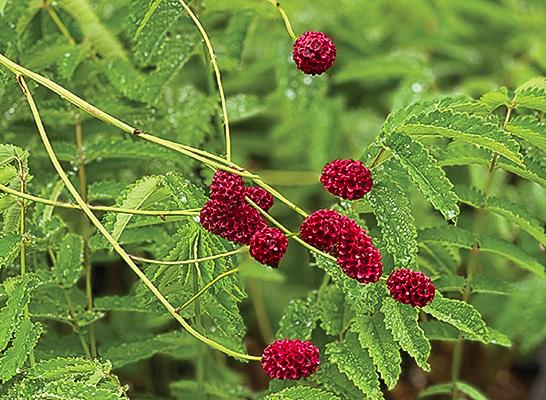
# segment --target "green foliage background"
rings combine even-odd
[[[20,277],[20,203],[15,196],[1,195],[2,233],[0,240],[1,308],[0,313],[0,392],[5,399],[56,396],[60,398],[136,398],[222,399],[395,398],[449,392],[451,349],[459,338],[488,345],[486,368],[505,371],[531,360],[546,336],[545,292],[546,146],[546,85],[543,77],[546,72],[546,6],[541,0],[338,0],[293,0],[283,3],[297,33],[321,29],[334,39],[339,53],[333,70],[316,78],[298,73],[290,59],[291,41],[275,8],[265,0],[207,0],[190,2],[212,39],[224,80],[232,129],[234,161],[257,173],[307,211],[333,206],[363,221],[382,250],[387,274],[395,267],[416,267],[434,278],[441,295],[421,313],[388,300],[381,285],[363,287],[343,278],[334,264],[312,256],[292,242],[279,270],[265,269],[244,255],[177,267],[147,265],[142,268],[173,305],[180,305],[216,276],[240,265],[242,273],[225,278],[182,315],[201,331],[231,349],[257,355],[273,337],[311,338],[322,346],[323,364],[315,377],[294,387],[281,381],[268,384],[257,363],[242,364],[205,347],[183,332],[79,212],[26,203],[26,275]],[[0,0],[0,53],[57,82],[98,107],[148,133],[220,154],[224,152],[221,116],[214,78],[200,36],[177,0],[24,0]],[[201,208],[212,171],[177,153],[128,136],[86,114],[27,79],[55,149],[76,187],[81,179],[75,126],[82,126],[88,201],[93,204],[152,210]],[[26,101],[10,71],[0,68],[0,183],[20,191],[20,170],[27,174],[25,191],[50,199],[72,202],[45,154]],[[130,254],[171,261],[205,257],[234,249],[232,245],[207,234],[192,217],[165,218],[101,213],[102,221]],[[318,177],[323,165],[334,158],[358,158],[371,163],[383,146],[390,157],[374,170],[375,190],[363,201],[339,204],[319,186]],[[526,395],[526,388],[501,394],[492,375],[464,369],[461,378],[493,398]],[[84,265],[88,254],[93,264],[94,310],[87,310]],[[279,204],[271,213],[295,232],[302,219]],[[99,360],[87,359],[82,342],[88,342],[91,331],[97,337]],[[458,389],[472,399],[484,398],[471,386],[462,383]],[[487,174],[494,152],[500,154],[495,175]],[[470,284],[464,278],[469,263],[476,273]],[[507,107],[514,110],[509,124],[504,124]],[[411,380],[411,372],[422,378],[419,384]],[[34,347],[35,367],[28,358]],[[59,28],[57,17],[69,33]]]

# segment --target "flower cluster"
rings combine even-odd
[[[363,163],[357,160],[347,159],[335,160],[327,164],[323,169],[320,180],[327,191],[336,196],[349,200],[356,200],[361,198],[371,191],[373,183],[372,179],[371,172]]]
[[[336,257],[338,263],[345,274],[361,283],[372,283],[378,281],[382,273],[381,255],[378,249],[374,247],[371,239],[366,233],[355,221],[332,210],[318,210],[310,215],[300,226],[300,237],[309,244]]]
[[[220,170],[216,172],[211,183],[209,199],[200,211],[200,223],[208,231],[240,245],[250,245],[250,254],[258,261],[264,264],[274,266],[280,261],[286,252],[287,238],[277,229],[268,228],[265,220],[257,210],[244,200],[246,196],[267,212],[273,205],[273,196],[260,187],[247,187],[240,176],[229,172]]]
[[[387,287],[391,296],[397,301],[401,303],[410,305],[414,307],[423,307],[433,301],[435,294],[435,287],[429,278],[422,273],[417,271],[413,271],[409,269],[398,269],[393,271],[387,282]]]
[[[309,31],[304,33],[294,42],[293,55],[293,59],[298,69],[307,74],[314,75],[321,74],[332,67],[336,57],[336,46],[330,38],[322,32]]]
[[[272,379],[284,379],[295,380],[308,377],[317,370],[320,362],[319,355],[319,349],[309,341],[284,339],[277,340],[267,346],[263,352],[261,363],[264,370]]]

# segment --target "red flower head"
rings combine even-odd
[[[215,200],[209,200],[204,206],[200,213],[200,221],[203,227],[210,232],[241,245],[245,245],[249,244],[252,237],[256,232],[266,227],[267,225],[263,217],[250,204],[242,203],[232,208],[222,202]]]
[[[423,307],[434,300],[435,292],[435,287],[430,278],[420,272],[407,269],[395,269],[392,273],[387,281],[387,287],[392,298],[401,303],[410,305],[414,307]]]
[[[338,243],[344,219],[338,212],[333,210],[323,209],[314,212],[305,219],[300,227],[300,237],[307,243],[325,252],[331,252]]]
[[[346,159],[344,160],[335,160],[327,164],[323,169],[320,180],[327,191],[336,196],[349,200],[353,200],[360,199],[372,189],[373,182],[370,170],[361,162],[357,160]]]
[[[332,67],[336,57],[336,47],[332,40],[322,32],[316,32],[310,31],[300,35],[294,43],[293,58],[299,70],[307,74],[314,75],[321,74]]]
[[[262,209],[266,212],[270,210],[274,203],[274,199],[272,195],[261,187],[249,186],[251,187],[246,187],[244,195],[248,197]]]
[[[316,371],[320,363],[319,354],[319,349],[309,341],[284,339],[282,340],[277,340],[266,347],[263,353],[261,363],[264,370],[272,379],[286,379],[295,380],[308,377]]]
[[[244,201],[245,188],[243,179],[238,175],[222,170],[218,170],[214,175],[210,188],[210,199],[218,201],[226,205],[234,206]]]
[[[262,264],[276,267],[280,261],[285,255],[288,243],[288,240],[280,229],[276,228],[265,227],[254,234],[250,242],[250,255]]]

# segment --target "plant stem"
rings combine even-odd
[[[174,308],[165,297],[142,271],[138,267],[117,241],[113,237],[89,208],[76,189],[63,169],[52,147],[44,127],[34,100],[22,75],[17,75],[17,80],[28,102],[40,136],[49,157],[56,171],[68,190],[96,228],[101,233],[114,249],[127,264],[142,282],[146,286],[165,308],[182,326],[187,332],[198,340],[206,344],[211,347],[235,358],[248,360],[259,361],[262,357],[248,355],[231,350],[209,338],[204,336],[194,329],[177,313]]]
[[[250,298],[253,306],[256,317],[258,328],[265,343],[271,343],[274,338],[273,331],[267,315],[267,311],[264,303],[261,291],[258,287],[258,283],[254,279],[249,279],[247,283],[250,294]]]
[[[92,274],[92,268],[90,256],[89,241],[89,232],[90,230],[89,221],[83,213],[80,217],[80,233],[83,239],[83,261],[85,272],[85,282],[87,306],[88,311],[93,312]],[[78,158],[78,174],[80,191],[82,199],[87,203],[87,177],[86,172],[83,139],[82,125],[78,122],[75,127],[77,152]],[[97,358],[97,346],[94,325],[90,323],[89,328],[89,338],[91,358]]]
[[[104,206],[98,206],[87,204],[88,208],[95,211],[112,212],[117,213],[141,215],[162,217],[173,216],[192,216],[199,215],[200,209],[176,210],[142,210],[123,208]],[[21,192],[4,185],[0,184],[0,190],[12,195],[35,202],[56,207],[81,210],[82,209],[78,204],[64,203],[47,199]]]
[[[301,239],[298,235],[293,233],[276,220],[270,215],[249,198],[245,197],[246,201],[251,205],[258,211],[268,220],[282,231],[287,237],[291,238],[297,242],[304,247],[332,261],[337,262],[336,258],[310,245]]]
[[[463,339],[463,335],[460,333],[454,347],[453,353],[451,377],[452,381],[452,398],[455,400],[458,395],[458,390],[457,383],[459,379],[462,361],[464,345]],[[467,260],[467,275],[462,297],[463,301],[468,301],[472,294],[472,281],[475,274],[477,257],[479,253],[479,247],[475,244]],[[487,175],[483,190],[484,196],[484,201],[486,202],[490,192],[492,185],[496,169],[495,168],[499,156],[496,152],[493,156],[489,166]],[[481,235],[484,226],[486,210],[483,206],[475,210],[474,225],[474,231],[478,237]],[[513,107],[509,106],[501,129],[505,130],[509,122]]]
[[[142,262],[149,264],[162,265],[183,265],[208,261],[231,256],[237,254],[242,253],[248,251],[248,248],[244,247],[240,248],[232,251],[205,257],[187,260],[172,261],[164,260],[156,260],[130,255],[130,257],[134,260]]]
[[[182,305],[176,308],[176,312],[180,313],[183,310],[195,301],[197,301],[201,295],[202,295],[210,288],[219,281],[226,277],[231,275],[240,271],[240,268],[237,268],[227,271],[219,275],[209,282],[204,286],[198,292]],[[194,263],[197,265],[199,263]]]
[[[231,161],[231,144],[229,120],[228,116],[227,105],[222,82],[221,75],[212,44],[205,29],[197,17],[186,3],[184,0],[179,0],[180,3],[192,20],[201,34],[206,46],[210,57],[210,61],[214,70],[217,85],[220,98],[225,130],[226,158],[228,162]]]
[[[157,137],[139,130],[99,109],[86,101],[80,98],[73,93],[54,82],[17,64],[0,53],[0,64],[5,66],[17,75],[26,76],[35,81],[39,84],[49,89],[76,106],[94,117],[127,133],[147,141],[158,144],[187,156],[201,162],[209,167],[224,170],[252,180],[258,185],[268,191],[274,196],[290,208],[306,218],[307,213],[289,200],[279,192],[267,184],[257,175],[249,173],[244,169],[230,161],[205,151]],[[100,210],[96,206],[94,210]]]
[[[20,233],[21,237],[20,256],[20,272],[21,276],[26,275],[26,241],[25,210],[26,205],[24,199],[21,199],[20,222]],[[17,159],[19,166],[20,188],[21,192],[25,192],[26,180],[26,175],[24,167],[22,162],[18,159]],[[35,359],[34,350],[32,350],[29,355],[29,361],[32,367],[36,363]],[[24,308],[24,312],[25,318],[29,319],[30,317],[28,307],[28,303]]]
[[[45,3],[44,5],[49,15],[58,28],[61,33],[65,36],[70,43],[70,44],[75,45],[76,41],[66,26],[62,21],[59,16],[56,12],[54,8],[48,3]]]
[[[278,11],[283,19],[286,29],[289,35],[293,40],[297,40],[297,37],[293,30],[289,19],[288,16],[281,5],[280,2],[273,0],[266,0],[270,3],[277,8]]]
[[[75,334],[77,335],[80,341],[81,346],[85,353],[89,358],[93,358],[93,357],[90,351],[87,343],[83,337],[80,332],[79,327],[76,322],[75,319],[76,312],[72,302],[66,290],[63,290],[64,295],[68,306],[70,315],[73,321],[73,324],[71,324]]]

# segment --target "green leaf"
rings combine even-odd
[[[382,236],[386,251],[393,256],[396,264],[400,267],[405,267],[413,265],[418,251],[417,240],[417,232],[409,201],[403,191],[392,176],[383,169],[379,169],[378,171],[374,171],[374,189],[368,194],[367,198],[373,208]]]
[[[8,344],[12,336],[18,330],[18,324],[25,308],[28,304],[29,300],[29,287],[34,279],[29,275],[24,275],[26,276],[16,278],[12,287],[8,294],[8,299],[6,304],[0,311],[0,351],[4,350]]]
[[[518,117],[511,119],[506,129],[515,135],[540,149],[544,152],[546,152],[546,126],[536,118],[531,116],[526,116],[522,117]]]
[[[310,377],[310,379],[326,389],[338,395],[343,399],[357,399],[362,397],[362,393],[344,373],[340,372],[337,366],[323,357],[320,364],[320,368]]]
[[[199,346],[196,346],[195,340],[190,336],[184,333],[175,331],[135,340],[126,340],[116,343],[110,343],[101,347],[101,354],[102,358],[110,361],[114,368],[120,368],[126,365],[145,359],[149,358],[156,354],[176,354],[179,358],[182,353],[186,356],[185,358],[190,359],[197,356],[199,352]]]
[[[461,331],[477,338],[484,343],[488,343],[489,339],[486,325],[478,311],[471,305],[465,302],[457,300],[445,298],[437,291],[433,302],[423,308],[422,310],[440,320],[449,323]]]
[[[388,388],[391,389],[397,384],[401,371],[401,363],[402,361],[398,345],[391,334],[386,328],[383,317],[380,313],[376,313],[371,317],[360,316],[355,319],[351,329],[354,333],[358,334],[359,341],[362,347],[367,349],[382,378],[385,382]]]
[[[104,367],[98,360],[92,360],[88,358],[80,357],[58,357],[40,361],[29,370],[27,376],[29,380],[39,380],[52,381],[70,379],[74,379],[86,377],[87,378],[95,374],[99,371],[103,371]]]
[[[86,144],[85,153],[85,161],[88,163],[96,160],[111,159],[118,159],[122,158],[148,160],[150,159],[150,155],[153,154],[154,159],[163,160],[168,160],[172,161],[179,158],[177,153],[156,145],[142,141],[136,141],[127,139],[115,138],[105,140],[102,139],[93,143]]]
[[[486,93],[480,98],[480,102],[484,104],[487,108],[488,112],[491,112],[503,105],[509,108],[511,101],[508,91],[504,86],[500,88]]]
[[[74,285],[78,280],[83,269],[83,240],[79,235],[75,234],[69,233],[63,239],[60,245],[60,249],[55,260],[55,263],[52,269],[53,276],[56,282],[63,287],[69,287]]]
[[[36,345],[43,330],[42,324],[37,323],[33,323],[28,319],[24,319],[20,323],[20,325],[12,345],[7,350],[0,359],[0,380],[4,383],[12,378],[19,373],[20,369],[27,359],[30,353]]]
[[[459,215],[458,199],[457,195],[452,191],[453,186],[442,169],[437,165],[437,161],[434,158],[422,144],[405,135],[395,133],[388,136],[384,143],[391,151],[393,155],[399,162],[419,189],[431,204],[444,215],[445,219],[450,220],[455,218]]]
[[[454,342],[458,341],[460,336],[460,331],[456,328],[449,324],[438,320],[430,320],[422,323],[422,327],[424,330],[427,337],[431,340]],[[487,327],[487,336],[490,340],[486,343],[495,344],[504,347],[511,347],[511,341],[507,336],[491,328]],[[483,342],[483,336],[481,339],[473,335],[463,334],[463,339],[465,340]]]
[[[113,400],[124,399],[126,398],[120,389],[110,388],[99,388],[84,382],[79,382],[67,380],[48,382],[38,393],[39,398],[63,399],[80,400],[96,399],[107,400]]]
[[[328,392],[321,390],[321,389],[303,386],[297,386],[293,387],[287,388],[277,393],[271,394],[265,397],[265,400],[341,400],[341,398]]]
[[[430,354],[431,348],[430,343],[418,323],[418,317],[419,313],[417,309],[407,305],[399,303],[388,297],[384,297],[381,310],[385,317],[385,327],[390,330],[395,340],[400,344],[401,348],[411,355],[415,359],[418,366],[426,371],[430,371],[430,367],[427,361]]]
[[[430,228],[419,231],[418,237],[420,242],[438,243],[444,245],[460,247],[461,248],[472,249],[476,243],[476,236],[471,232],[461,228],[452,226],[442,226],[444,227]]]
[[[121,208],[138,209],[145,209],[147,205],[153,204],[157,200],[154,195],[163,178],[156,176],[149,176],[141,179],[134,184],[128,187],[120,196],[116,201],[116,206]],[[133,216],[132,214],[110,213],[105,216],[107,222],[105,225],[110,231],[114,239],[118,240]]]
[[[517,106],[521,106],[532,109],[535,109],[542,112],[546,112],[546,77],[536,77],[526,82],[517,88],[514,100]]]
[[[478,145],[500,154],[517,164],[521,165],[523,161],[522,157],[519,153],[519,144],[506,133],[497,126],[489,122],[485,119],[469,113],[456,113],[449,111],[441,111],[437,110],[410,118],[408,122],[395,128],[399,131],[410,135],[425,136],[441,136],[459,140]]]
[[[543,264],[532,256],[527,253],[519,247],[501,239],[491,236],[487,236],[480,239],[480,252],[491,253],[500,255],[510,260],[521,268],[526,270],[546,280],[546,275]]]
[[[323,290],[318,300],[317,306],[319,315],[321,321],[320,326],[327,334],[332,336],[339,335],[342,331],[344,327],[343,314],[344,306],[344,296],[342,291],[336,285],[330,285]]]
[[[14,260],[17,255],[20,248],[21,242],[21,236],[9,233],[7,234],[0,234],[0,270],[9,264]]]
[[[432,396],[444,395],[448,395],[452,393],[453,385],[452,383],[446,383],[444,384],[438,384],[431,386],[424,390],[419,394],[419,398],[426,398]],[[472,400],[488,400],[485,396],[475,388],[470,385],[463,382],[458,381],[456,382],[457,390],[463,393],[468,396]]]
[[[290,302],[286,308],[279,323],[279,328],[275,336],[281,339],[285,338],[306,340],[310,340],[314,329],[315,329],[318,316],[315,297],[314,295],[310,295],[306,300],[297,299]]]
[[[331,362],[335,364],[339,369],[343,373],[370,399],[384,399],[383,395],[381,391],[377,373],[371,359],[366,350],[362,349],[355,335],[348,335],[346,339],[342,342],[332,342],[327,344],[325,352]]]
[[[447,146],[447,150],[442,152],[436,156],[441,166],[474,165],[478,165],[489,166],[493,157],[493,153],[485,149],[457,140],[455,140]],[[505,170],[537,183],[546,187],[546,175],[542,165],[527,154],[523,162],[525,166],[521,166],[508,160],[501,158],[497,161],[497,166]]]

